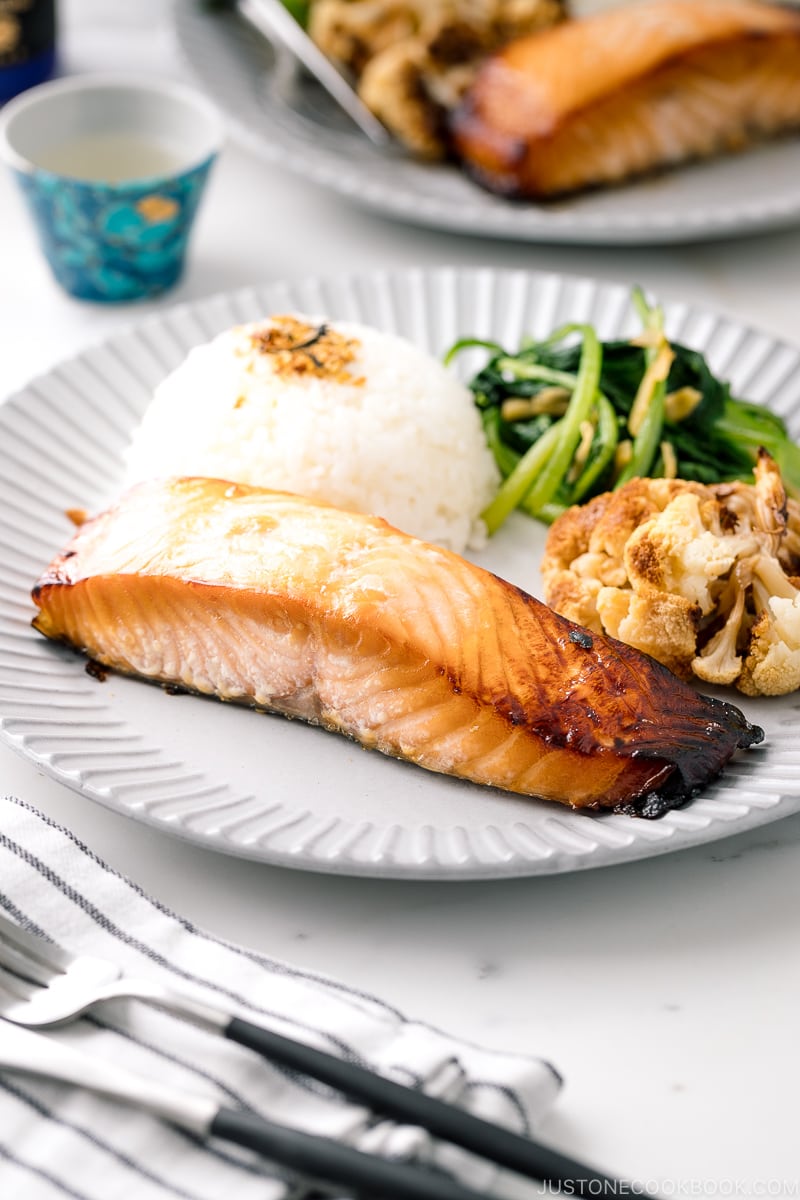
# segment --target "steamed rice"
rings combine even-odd
[[[154,476],[204,475],[304,494],[344,508],[380,515],[402,530],[454,550],[480,545],[485,535],[479,515],[493,495],[500,480],[470,393],[441,363],[405,340],[358,324],[327,322],[328,328],[352,341],[354,360],[336,377],[280,372],[275,355],[259,349],[256,338],[285,318],[235,328],[192,350],[183,363],[160,384],[127,453],[129,482]],[[318,327],[316,318],[296,317],[300,321]]]

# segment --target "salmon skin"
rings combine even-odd
[[[404,534],[378,518],[347,512],[298,496],[205,478],[183,478],[140,483],[105,513],[83,524],[34,587],[35,627],[47,637],[65,641],[108,668],[306,720],[348,735],[364,746],[450,776],[584,808],[612,808],[649,816],[681,804],[718,773],[734,752],[764,737],[734,706],[701,696],[647,656],[567,621],[524,592],[452,553]]]
[[[515,40],[485,61],[452,119],[453,144],[466,169],[492,191],[523,197],[544,199],[621,181],[656,170],[742,148],[755,141],[800,128],[800,12],[749,0],[652,0],[646,3],[611,9]]]

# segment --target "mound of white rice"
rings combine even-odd
[[[271,327],[268,321],[232,329],[190,352],[185,361],[160,384],[127,453],[129,482],[155,476],[195,474],[305,494],[344,508],[380,515],[402,530],[459,552],[467,546],[480,546],[484,536],[480,515],[500,482],[470,393],[442,364],[404,339],[355,324],[328,321],[327,327],[354,341],[355,358],[338,378],[279,371],[274,354],[258,349],[257,333]],[[319,319],[299,316],[298,320],[317,328]]]

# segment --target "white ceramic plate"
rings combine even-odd
[[[558,872],[625,861],[707,842],[800,810],[800,750],[796,742],[800,696],[740,704],[768,733],[766,745],[740,757],[701,798],[657,821],[582,813],[473,786],[362,750],[346,739],[300,724],[111,675],[103,682],[91,678],[74,652],[46,641],[31,629],[30,587],[70,532],[63,510],[74,505],[96,510],[117,495],[121,481],[121,454],[157,382],[180,362],[189,348],[236,322],[291,309],[369,323],[405,335],[437,355],[462,334],[493,338],[514,347],[525,332],[541,337],[567,319],[592,321],[605,339],[637,329],[626,289],[562,276],[509,272],[438,270],[266,286],[175,308],[53,369],[0,407],[0,554],[0,730],[5,740],[50,775],[94,800],[178,836],[247,858],[331,872],[415,878],[482,878]],[[800,352],[711,314],[674,306],[667,311],[669,334],[706,352],[714,368],[733,380],[739,393],[769,404],[800,430]],[[536,591],[543,527],[519,515],[498,534],[478,560],[530,591]]]
[[[313,82],[286,78],[267,44],[230,13],[210,13],[196,0],[173,0],[174,23],[182,53],[197,82],[222,110],[236,139],[255,153],[374,210],[408,222],[469,234],[531,241],[591,244],[649,244],[705,240],[788,226],[800,222],[800,138],[769,144],[741,155],[692,166],[628,186],[595,193],[546,206],[506,201],[482,190],[453,166],[419,164],[400,156],[384,156],[354,129]]]

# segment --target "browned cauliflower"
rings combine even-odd
[[[567,511],[551,527],[542,566],[545,599],[559,613],[600,633],[609,634],[659,660],[682,678],[695,676],[709,684],[732,684],[748,695],[778,695],[800,689],[800,503],[787,499],[776,463],[762,450],[756,468],[754,485],[731,483],[709,485],[674,479],[634,479],[622,488]]]
[[[479,64],[486,55],[513,38],[553,24],[565,16],[566,0],[311,0],[308,27],[310,35],[327,56],[354,77],[361,99],[412,153],[426,159],[442,158],[447,154],[446,114],[455,106],[471,82]]]

